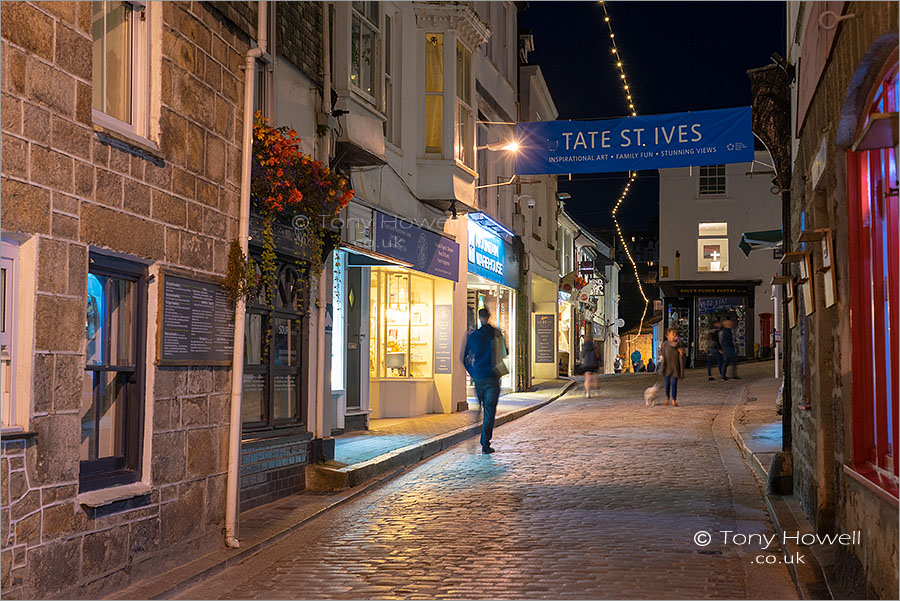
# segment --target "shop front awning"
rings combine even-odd
[[[765,231],[746,232],[742,233],[741,240],[739,247],[747,257],[752,250],[762,250],[780,248],[782,244],[783,235],[782,230],[763,230]]]

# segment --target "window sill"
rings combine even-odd
[[[151,161],[160,166],[164,163],[164,158],[157,143],[135,133],[125,124],[120,124],[114,119],[95,110],[93,110],[93,128],[101,142],[112,146],[129,153]]]
[[[152,489],[151,485],[140,482],[130,484],[117,486],[81,493],[76,498],[77,502],[82,505],[92,508],[96,508],[106,506],[121,501],[143,496],[149,494]]]
[[[9,428],[4,428],[0,434],[3,442],[18,440],[26,440],[38,437],[38,433],[34,431],[28,431],[21,427],[11,427]]]
[[[891,481],[878,473],[869,466],[865,465],[857,466],[855,468],[845,464],[842,469],[844,473],[896,509],[900,506],[900,499],[898,499],[898,485],[896,481]]]

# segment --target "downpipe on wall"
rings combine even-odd
[[[233,348],[232,377],[226,493],[225,528],[225,545],[230,548],[239,548],[240,543],[236,536],[239,487],[239,471],[241,439],[241,417],[245,315],[245,300],[242,296],[236,303]],[[250,209],[250,194],[255,66],[256,59],[265,54],[267,45],[267,0],[260,0],[258,6],[257,47],[249,49],[245,57],[244,76],[244,97],[239,231],[239,242],[243,255],[248,255]]]

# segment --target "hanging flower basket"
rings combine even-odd
[[[331,222],[349,202],[354,194],[347,181],[324,164],[303,153],[300,149],[300,139],[292,128],[273,126],[257,112],[254,121],[251,166],[251,205],[263,220],[261,253],[258,279],[253,276],[256,270],[248,257],[229,259],[228,272],[224,281],[232,301],[255,291],[263,291],[268,307],[273,308],[277,262],[276,264],[274,225],[276,219],[284,219],[303,224],[303,234],[308,247],[309,277],[304,280],[308,290],[309,281],[316,280],[322,268],[322,254],[326,239],[333,234],[330,228]]]

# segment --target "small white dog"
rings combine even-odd
[[[661,384],[657,383],[645,389],[644,394],[645,406],[654,406],[659,398],[660,396],[660,385]]]

